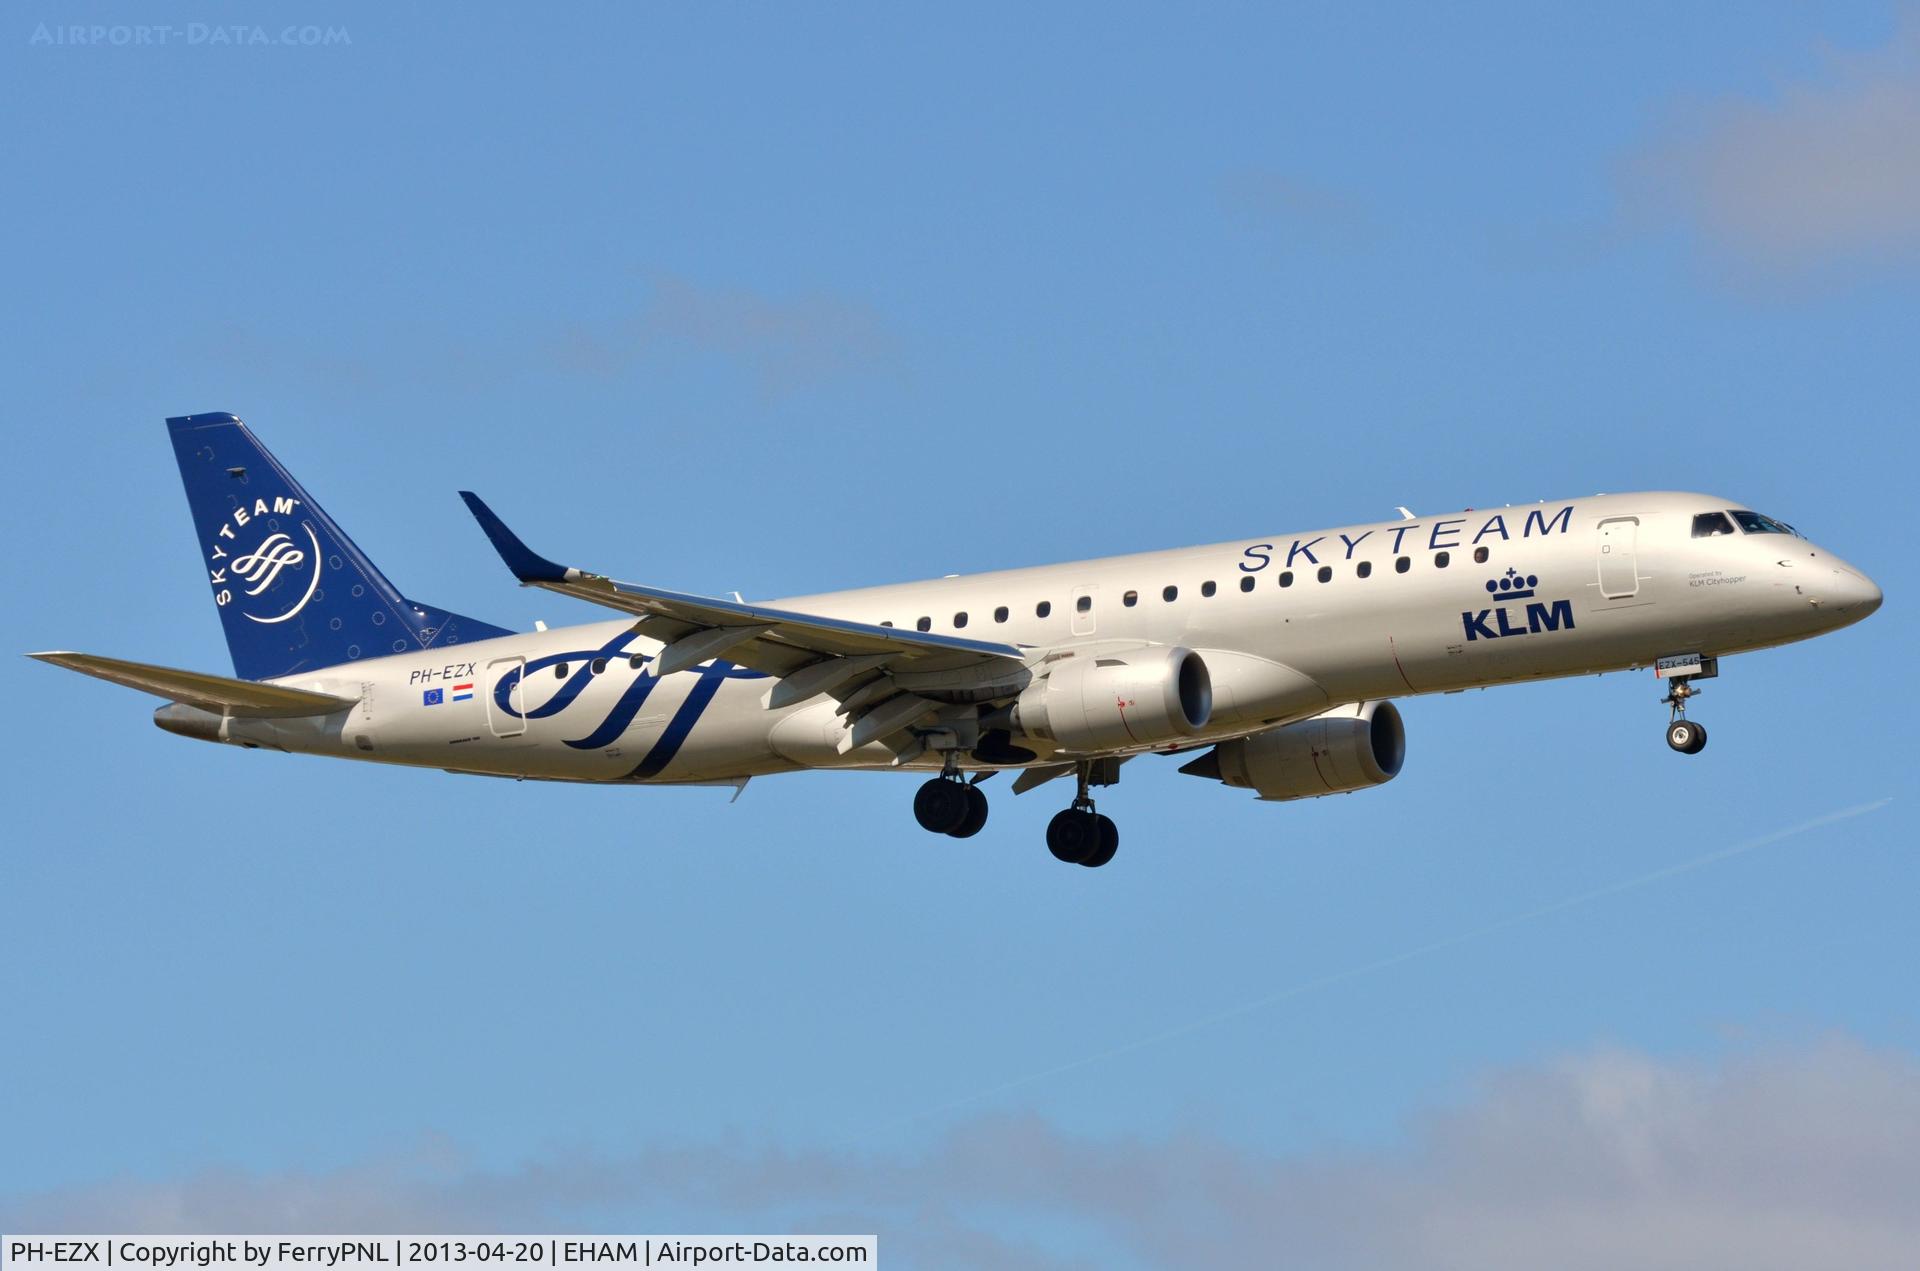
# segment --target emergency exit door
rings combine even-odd
[[[497,737],[512,737],[524,734],[526,729],[523,681],[525,662],[523,657],[510,657],[489,662],[485,682],[485,708],[491,733]]]
[[[1092,636],[1096,630],[1095,600],[1098,588],[1095,584],[1073,588],[1071,595],[1070,631],[1075,636]]]

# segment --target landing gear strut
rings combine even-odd
[[[1674,751],[1689,755],[1699,753],[1707,743],[1707,732],[1703,726],[1687,718],[1685,712],[1688,699],[1702,691],[1691,686],[1691,677],[1677,677],[1671,680],[1668,694],[1662,701],[1670,706],[1670,721],[1666,730],[1667,743]]]
[[[1081,763],[1076,770],[1077,794],[1070,808],[1059,813],[1048,823],[1047,844],[1051,853],[1060,861],[1098,868],[1112,860],[1117,850],[1118,834],[1116,825],[1110,818],[1096,812],[1089,791],[1091,764]]]
[[[966,838],[977,834],[987,821],[989,809],[987,799],[974,782],[970,783],[960,774],[954,754],[949,752],[943,774],[924,783],[914,798],[914,814],[919,825],[926,830],[958,838]]]

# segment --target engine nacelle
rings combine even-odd
[[[1281,801],[1342,793],[1382,784],[1399,774],[1405,758],[1405,733],[1401,715],[1391,702],[1371,702],[1337,708],[1321,715],[1220,744],[1214,750],[1181,768],[1182,772],[1219,779],[1229,786],[1256,790],[1262,800]]]
[[[1175,743],[1206,728],[1212,713],[1212,685],[1204,660],[1194,651],[1179,647],[1154,647],[1096,656],[1083,655],[1057,664],[1046,677],[1033,683],[1019,695],[1011,719],[1016,732],[1050,741],[1068,751],[1095,751]]]

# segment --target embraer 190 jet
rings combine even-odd
[[[1667,687],[1667,744],[1692,755],[1707,739],[1685,707],[1724,655],[1810,638],[1866,618],[1883,600],[1873,580],[1782,522],[1712,495],[1663,492],[1603,496],[1286,534],[1213,545],[751,603],[614,580],[536,555],[473,493],[461,495],[517,580],[614,610],[613,620],[519,633],[406,598],[233,414],[168,419],[211,597],[225,629],[236,679],[66,651],[30,656],[168,699],[154,719],[167,732],[235,745],[529,780],[744,786],[752,776],[808,769],[907,769],[929,774],[913,802],[923,828],[962,839],[980,831],[989,813],[981,783],[1005,768],[1015,794],[1071,777],[1073,799],[1048,825],[1047,846],[1061,861],[1099,867],[1114,858],[1119,834],[1090,796],[1141,754],[1186,754],[1180,771],[1281,801],[1359,790],[1396,777],[1406,749],[1396,698],[1498,684],[1651,667]]]

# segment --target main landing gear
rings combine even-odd
[[[1050,821],[1046,834],[1049,851],[1060,861],[1098,868],[1111,861],[1117,851],[1118,833],[1115,823],[1108,817],[1097,812],[1089,795],[1090,765],[1083,763],[1076,770],[1077,792],[1071,807],[1059,813]]]
[[[941,775],[923,784],[914,799],[914,814],[920,826],[929,831],[957,838],[966,838],[977,834],[987,821],[989,809],[986,797],[978,788],[978,782],[991,774],[983,774],[970,784],[961,774],[950,756],[947,767]]]
[[[1670,707],[1670,721],[1666,730],[1667,744],[1676,752],[1690,755],[1699,753],[1707,744],[1707,733],[1705,727],[1687,718],[1685,712],[1688,699],[1702,691],[1693,687],[1690,676],[1671,678],[1668,694],[1662,701]]]
[[[1113,820],[1097,812],[1088,791],[1091,784],[1112,784],[1117,778],[1117,761],[1082,762],[1076,769],[1077,793],[1070,808],[1057,814],[1049,824],[1046,836],[1049,851],[1060,861],[1096,868],[1110,862],[1116,853],[1119,835]],[[915,794],[914,812],[917,822],[926,830],[956,838],[968,838],[978,833],[988,818],[988,803],[978,784],[993,775],[990,770],[966,780],[951,754],[941,775],[925,782]]]

